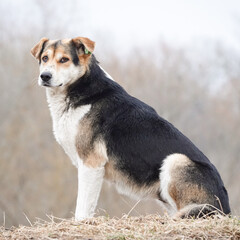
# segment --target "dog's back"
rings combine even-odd
[[[115,82],[109,79],[98,65],[95,59],[93,59],[90,66],[90,72],[86,79],[82,78],[79,82],[72,86],[73,90],[69,92],[69,99],[78,99],[73,103],[76,108],[86,104],[91,104],[92,108],[86,117],[91,123],[92,135],[91,143],[100,139],[106,146],[109,161],[106,168],[106,175],[119,186],[120,191],[135,195],[140,191],[144,197],[148,197],[149,189],[151,189],[151,196],[156,193],[156,197],[167,203],[176,210],[180,210],[184,208],[192,215],[199,214],[199,210],[206,211],[211,211],[215,208],[226,213],[230,212],[228,196],[220,176],[215,168],[204,154],[186,137],[171,124],[159,116],[153,108],[126,93],[124,89]],[[74,96],[74,90],[76,94],[82,93],[86,97],[81,99]],[[91,86],[86,87],[86,96],[83,89],[88,82],[92,82]],[[188,207],[192,205],[194,209],[199,208],[198,212]],[[207,206],[203,209],[203,204],[213,205],[213,207]],[[182,216],[188,213],[182,210]],[[111,174],[107,173],[110,167]],[[158,186],[159,178],[161,187]],[[155,193],[152,187],[155,188]]]

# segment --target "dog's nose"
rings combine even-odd
[[[40,76],[43,81],[46,82],[47,82],[52,78],[52,74],[49,72],[43,72]]]

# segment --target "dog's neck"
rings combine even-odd
[[[62,116],[65,111],[67,105],[66,102],[66,90],[60,89],[60,87],[57,89],[55,89],[47,88],[46,91],[47,100],[50,111],[53,121],[57,121]]]
[[[113,81],[99,65],[97,61],[93,55],[92,60],[88,71],[82,76],[75,81],[75,82],[68,86],[64,86],[52,89],[53,88],[47,88],[47,98],[52,117],[61,115],[66,112],[70,109],[75,109],[82,106],[91,104],[91,105],[113,93],[116,89],[120,92],[125,92],[122,87]]]

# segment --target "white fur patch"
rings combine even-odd
[[[175,166],[178,161],[182,161],[180,160],[185,156],[181,154],[173,154],[168,156],[163,160],[163,164],[160,170],[160,190],[162,198],[168,203],[169,203],[171,207],[170,212],[174,213],[177,212],[177,207],[175,202],[169,194],[169,184],[171,181],[171,174],[172,170]]]
[[[99,64],[99,66],[104,73],[106,77],[114,81],[116,81],[110,76],[112,75],[109,75]]]
[[[85,105],[72,110],[71,108],[65,113],[66,104],[65,95],[60,93],[52,94],[52,89],[47,89],[47,98],[52,118],[53,122],[53,129],[54,135],[57,141],[63,148],[66,153],[70,158],[75,166],[78,167],[79,161],[81,161],[77,152],[76,146],[75,141],[76,143],[76,137],[78,132],[80,121],[85,115],[85,114],[89,112],[91,105]]]

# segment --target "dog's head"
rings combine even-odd
[[[93,50],[94,50],[95,44],[94,42],[87,38],[82,37],[78,37],[73,39],[55,40],[50,40],[46,38],[42,38],[31,50],[32,55],[39,60],[40,70],[40,74],[38,80],[39,85],[49,87],[56,88],[62,86],[66,86],[72,83],[79,78],[85,74],[88,68]]]

